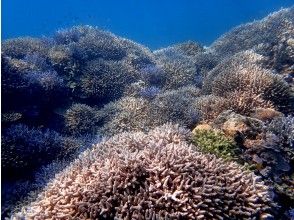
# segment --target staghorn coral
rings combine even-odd
[[[191,41],[186,41],[186,42],[174,45],[174,49],[181,51],[184,55],[191,56],[195,56],[200,53],[204,52],[204,48],[199,44],[195,42]]]
[[[115,35],[109,32],[98,29],[98,28],[87,25],[83,26],[76,26],[70,29],[61,30],[56,33],[54,37],[55,42],[59,45],[64,45],[67,47],[69,47],[75,59],[87,61],[95,59],[114,60],[119,61],[123,61],[127,64],[137,69],[141,68],[145,65],[154,63],[153,55],[149,49],[141,45],[127,39],[115,36]]]
[[[24,61],[30,65],[32,69],[42,71],[42,70],[45,71],[48,69],[50,69],[50,65],[47,63],[46,56],[43,55],[43,56],[38,53],[34,53],[32,54],[25,54],[27,55],[23,58],[23,62]]]
[[[87,35],[91,34],[94,30],[94,28],[90,26],[86,25],[87,26],[75,26],[69,29],[62,29],[56,32],[53,37],[54,41],[59,45],[69,45],[69,44],[78,42],[79,40]]]
[[[123,58],[126,54],[125,50],[121,46],[119,39],[114,35],[109,32],[103,31],[97,28],[85,25],[87,26],[78,26],[68,30],[64,30],[59,33],[65,36],[67,35],[71,35],[74,31],[78,32],[82,32],[79,37],[74,38],[71,36],[68,37],[74,40],[68,44],[74,56],[83,61],[88,61],[94,59],[100,58],[114,60],[119,60]]]
[[[43,130],[36,128],[30,128],[23,124],[16,124],[18,125],[13,125],[4,130],[1,137],[1,164],[3,176],[16,178],[23,175],[28,175],[37,168],[50,162],[55,159],[67,157],[74,153],[80,146],[76,140],[62,136],[58,133],[49,129]]]
[[[20,71],[21,67],[17,66],[16,68],[14,60],[9,57],[2,55],[1,58],[1,74],[2,72],[1,83],[2,87],[1,90],[3,94],[3,98],[6,99],[6,96],[9,100],[9,96],[13,95],[14,93],[19,94],[23,93],[23,91],[27,90],[28,84],[29,83],[25,80],[20,72],[27,71],[31,69],[23,62],[21,62],[25,65],[23,69]]]
[[[6,181],[2,179],[1,186],[1,216],[10,216],[13,212],[14,209],[18,206],[24,206],[21,203],[34,188],[30,181],[26,181],[22,180],[11,182],[13,181]]]
[[[194,125],[199,121],[201,116],[199,111],[194,107],[193,103],[199,95],[200,91],[198,88],[192,86],[188,86],[175,90],[169,90],[163,93],[158,94],[152,101],[152,113],[151,118],[157,125],[161,125],[167,122],[177,123],[183,126],[190,127]]]
[[[154,51],[155,56],[157,59],[158,66],[165,72],[166,78],[165,83],[163,87],[165,89],[176,89],[185,86],[189,86],[194,84],[197,78],[198,72],[197,66],[195,64],[192,58],[183,54],[176,49],[172,47],[168,47],[160,50]]]
[[[81,65],[79,60],[74,58],[73,53],[69,47],[64,45],[56,45],[51,48],[50,49],[48,53],[48,58],[50,62],[54,69],[64,76],[68,81],[73,80],[74,76],[78,75],[80,70],[79,69]]]
[[[204,121],[210,121],[217,117],[221,112],[230,108],[229,101],[226,99],[219,96],[211,95],[201,95],[203,96],[199,96],[192,104],[196,110],[197,109],[201,114],[201,119]]]
[[[213,50],[208,47],[204,48],[197,43],[190,41],[170,46],[169,47],[154,51],[154,53],[158,60],[164,62],[162,63],[169,62],[174,60],[178,60],[179,64],[178,65],[182,64],[183,66],[187,65],[187,68],[194,69],[194,76],[202,76],[200,77],[206,76],[207,72],[217,65],[220,60],[220,57]],[[168,71],[172,71],[172,69],[168,69]]]
[[[261,96],[262,95],[258,95],[253,92],[254,91],[248,90],[236,90],[236,91],[229,93],[227,97],[228,105],[231,109],[237,113],[239,113],[245,115],[249,115],[252,111],[253,110],[261,108],[274,108],[273,104],[271,102],[263,100]]]
[[[67,91],[66,87],[64,86],[63,79],[58,73],[50,68],[43,70],[37,70],[38,68],[33,67],[25,61],[21,60],[27,67],[23,68],[18,66],[14,66],[15,60],[8,57],[1,58],[4,62],[1,67],[2,73],[1,81],[2,85],[2,96],[5,106],[2,111],[6,113],[13,112],[18,112],[22,114],[24,120],[37,122],[36,119],[43,122],[46,121],[48,116],[54,107],[58,106],[63,98]],[[39,109],[40,116],[35,117],[31,117],[31,114],[27,114],[28,110],[33,108]],[[37,63],[40,62],[38,58],[34,58],[35,54],[33,53],[31,58]],[[36,125],[39,126],[38,122]]]
[[[197,219],[218,218],[236,219],[245,218],[253,218],[269,216],[270,208],[273,204],[269,195],[269,189],[253,174],[243,170],[240,166],[231,162],[226,162],[211,155],[207,155],[196,152],[186,143],[188,132],[176,126],[166,125],[164,127],[155,129],[147,134],[139,133],[125,133],[103,142],[81,156],[53,179],[40,195],[37,200],[28,205],[22,212],[14,215],[13,219],[19,219],[23,217],[27,219],[79,218],[102,219],[121,219],[140,218],[149,219],[172,218],[193,218]]]
[[[39,160],[44,160],[45,165],[53,160],[70,156],[75,152],[83,151],[76,139],[82,133],[88,140],[87,132],[96,133],[98,129],[106,135],[112,135],[124,131],[147,131],[168,121],[176,122],[193,128],[200,119],[209,123],[209,127],[217,127],[226,131],[238,139],[238,146],[243,151],[237,156],[244,162],[254,166],[254,171],[275,188],[280,205],[284,210],[289,209],[289,203],[293,201],[293,125],[292,116],[275,118],[274,114],[292,113],[294,104],[293,94],[293,7],[273,14],[262,20],[238,27],[215,42],[212,46],[204,48],[193,42],[184,42],[152,53],[147,47],[90,26],[80,26],[58,32],[51,39],[19,38],[2,42],[2,98],[4,104],[2,108],[2,122],[4,145],[4,166],[8,155],[12,172],[18,174],[27,173],[43,164]],[[84,108],[89,114],[74,115],[76,127],[69,132],[76,138],[57,135],[47,135],[47,127],[63,132],[64,110],[72,103],[84,103],[90,106],[106,106],[99,111],[92,108]],[[276,113],[265,116],[264,123],[247,117],[229,115],[226,121],[220,120],[227,115],[219,116],[220,122],[213,121],[222,111],[230,109],[240,114],[260,119],[254,112],[269,107]],[[35,127],[40,126],[44,129],[22,129],[31,135],[26,135],[17,129],[16,140],[7,135],[8,126],[21,122]],[[164,136],[164,128],[153,135],[153,142],[168,142]],[[112,146],[117,142],[117,149],[125,148],[119,137],[107,146]],[[51,144],[55,146],[54,138],[59,143],[57,148],[51,149]],[[133,149],[135,145],[132,141],[128,142]],[[22,170],[22,160],[25,160],[23,173]],[[39,142],[30,136],[39,137]],[[32,147],[32,155],[27,154]],[[6,176],[8,168],[3,169]],[[85,127],[79,132],[79,126]],[[247,218],[259,218],[255,215]],[[263,114],[271,113],[262,110]],[[5,199],[13,194],[8,193]],[[180,142],[177,137],[174,142]],[[143,135],[139,133],[136,138]],[[168,135],[173,139],[173,134]],[[53,170],[52,166],[47,170]],[[212,217],[203,216],[207,219]]]
[[[76,134],[74,135],[80,134],[91,133],[95,132],[97,120],[96,112],[95,109],[90,107],[90,106],[83,104],[74,104],[66,111],[64,119],[65,119],[65,128],[72,134]]]
[[[206,51],[205,50],[201,45],[196,42],[191,41],[187,41],[182,43],[172,45],[162,49],[156,50],[154,52],[155,56],[156,56],[160,58],[172,59],[178,56],[187,57],[193,58],[202,53]]]
[[[261,46],[263,44],[271,45],[271,48],[279,43],[286,35],[293,36],[293,27],[294,17],[293,15],[294,7],[290,7],[292,8],[283,9],[279,11],[272,14],[261,20],[246,24],[235,28],[221,37],[212,44],[210,48],[212,50],[222,58],[225,58],[241,51],[251,49],[257,47],[258,53],[263,51]],[[261,47],[259,50],[258,51],[258,47]]]
[[[255,50],[262,54],[268,58],[266,63],[268,68],[274,69],[277,73],[282,74],[287,78],[288,77],[289,82],[293,82],[291,75],[293,75],[294,55],[294,38],[293,40],[294,31],[290,30],[287,34],[287,32],[283,33],[280,40],[276,45],[270,44],[262,44]]]
[[[141,90],[139,94],[140,94],[141,97],[148,99],[152,99],[156,97],[156,94],[157,96],[160,92],[160,89],[158,87],[152,86],[150,87],[148,87]]]
[[[162,68],[159,68],[161,67],[154,65],[150,64],[145,66],[141,69],[140,70],[140,78],[142,78],[141,80],[145,82],[148,85],[162,87],[165,83],[166,79],[166,75]]]
[[[34,87],[40,87],[44,92],[49,93],[47,92],[53,93],[64,88],[63,82],[63,78],[62,78],[58,75],[56,71],[52,71],[48,70],[49,71],[39,72],[31,72],[27,73],[24,77],[29,82],[29,86]]]
[[[263,57],[251,51],[246,51],[235,55],[231,58],[224,61],[211,71],[206,79],[204,89],[207,93],[211,92],[213,94],[229,98],[235,98],[236,109],[240,109],[242,113],[248,114],[247,110],[249,110],[247,105],[254,102],[256,106],[251,107],[274,107],[270,105],[288,112],[293,96],[291,93],[289,85],[283,80],[281,76],[274,74],[269,70],[263,68],[261,64]],[[242,101],[239,97],[243,97]],[[237,98],[239,98],[239,103],[238,102]]]
[[[131,83],[135,81],[135,73],[130,70],[121,62],[113,61],[94,60],[87,63],[85,67],[83,76],[81,76],[80,83],[81,88],[78,95],[81,96],[85,96],[91,98],[111,100],[118,98],[120,98],[126,86]]]
[[[157,64],[156,63],[154,54],[150,51],[150,49],[144,46],[130,40],[123,38],[119,38],[119,40],[122,46],[126,51],[126,55],[123,60],[126,64],[130,66],[139,71],[146,66],[153,65]]]
[[[144,81],[140,80],[139,80],[135,82],[130,84],[126,87],[123,95],[124,97],[128,96],[135,97],[141,97],[141,91],[144,91],[142,90],[149,88],[146,86],[148,86]]]
[[[98,114],[104,125],[101,129],[100,132],[107,135],[112,135],[120,132],[133,131],[146,131],[157,126],[162,125],[168,122],[178,123],[183,126],[190,127],[195,125],[200,119],[200,112],[192,105],[198,96],[200,91],[195,87],[192,86],[188,87],[183,87],[177,90],[172,90],[157,94],[156,96],[151,99],[142,98],[140,92],[137,97],[136,92],[129,97],[124,97],[116,102],[112,102],[104,106],[104,107]],[[143,89],[138,91],[144,91]]]
[[[115,99],[120,98],[126,86],[134,81],[139,77],[141,68],[150,65],[154,65],[154,56],[148,49],[138,44],[126,39],[118,37],[110,33],[91,26],[77,26],[70,29],[62,30],[56,33],[54,37],[55,45],[49,50],[49,58],[55,70],[64,76],[67,86],[70,88],[75,99],[83,99],[87,101],[87,104],[92,104],[97,101],[106,103]]]
[[[203,89],[206,93],[210,94],[212,91],[213,87],[212,82],[218,75],[223,74],[227,74],[237,72],[242,68],[242,69],[246,69],[253,65],[254,65],[255,68],[257,64],[260,69],[263,67],[265,60],[264,56],[258,54],[251,50],[246,50],[248,51],[243,51],[238,53],[223,60],[216,65],[212,70],[208,72],[204,80],[204,85]],[[234,84],[232,85],[227,85],[230,86],[237,86]]]
[[[82,152],[86,149],[89,149],[94,142],[96,144],[100,142],[100,138],[88,135],[80,136],[76,138],[68,137],[63,137],[62,142],[58,143],[65,149],[62,151],[62,155],[55,160],[45,165],[40,164],[41,167],[36,167],[36,169],[32,170],[32,174],[28,175],[29,173],[27,169],[26,174],[22,179],[12,180],[5,178],[7,177],[2,178],[2,203],[1,212],[2,218],[6,219],[11,216],[11,213],[15,212],[19,212],[23,206],[28,204],[35,199],[36,199],[41,190],[45,187],[50,180],[54,178],[57,173],[60,172]],[[15,178],[16,174],[12,177]],[[2,172],[6,170],[2,170]]]
[[[3,127],[3,124],[8,123],[10,123],[18,121],[22,118],[22,114],[17,112],[8,112],[6,113],[2,113],[2,114],[1,117],[2,115],[1,121]]]
[[[138,131],[145,131],[152,127],[152,119],[148,116],[150,116],[150,104],[148,100],[142,98],[128,97],[124,97],[116,102],[110,102],[109,104],[105,105],[103,109],[98,112],[98,117],[103,123],[103,127],[98,131],[107,136],[116,134],[121,132]]]
[[[2,53],[6,56],[8,56],[12,58],[21,59],[25,58],[28,55],[37,53],[46,56],[48,51],[49,46],[47,42],[46,41],[41,39],[35,38],[25,37],[27,38],[18,38],[6,40],[2,42]]]
[[[124,96],[129,96],[138,98],[142,98],[146,99],[151,100],[157,96],[161,91],[162,90],[158,87],[154,86],[148,86],[148,84],[141,80],[138,81],[127,86],[124,92]]]

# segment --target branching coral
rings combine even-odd
[[[140,98],[129,97],[125,97],[115,102],[112,102],[104,106],[104,108],[98,113],[98,117],[102,120],[104,124],[100,131],[102,133],[106,135],[113,135],[121,132],[136,131],[145,131],[149,129],[151,125],[150,126],[151,119],[149,118],[150,112],[150,103],[146,99]]]
[[[50,65],[47,63],[46,56],[42,55],[38,53],[34,53],[32,54],[28,53],[23,59],[25,62],[29,64],[32,69],[40,71],[45,71],[49,69],[50,69]]]
[[[139,93],[141,97],[148,99],[152,99],[157,96],[160,92],[160,89],[158,87],[152,86],[150,87],[149,87],[142,89]]]
[[[70,42],[68,44],[73,52],[73,56],[78,58],[81,60],[90,60],[99,58],[108,59],[112,59],[119,60],[123,58],[126,54],[125,50],[121,46],[120,42],[117,37],[109,32],[103,31],[93,27],[89,26],[78,26],[71,29],[62,31],[56,34],[57,42],[65,43]],[[63,37],[63,41],[61,40]]]
[[[31,54],[38,53],[44,55],[46,55],[49,47],[46,41],[36,38],[32,38],[26,37],[28,38],[18,38],[7,40],[2,43],[2,50],[3,54],[12,58],[23,59],[26,55]]]
[[[58,133],[51,130],[47,129],[43,131],[39,129],[35,128],[29,128],[28,126],[21,124],[13,125],[5,130],[3,131],[1,139],[2,139],[1,147],[2,151],[1,156],[2,161],[1,165],[3,174],[6,178],[7,176],[11,177],[16,178],[20,175],[30,175],[31,172],[42,165],[47,164],[53,160],[57,158],[63,158],[68,156],[77,150],[79,146],[75,140],[71,140],[71,144],[69,146],[69,140]]]
[[[272,204],[268,189],[254,174],[246,172],[240,167],[234,163],[229,163],[210,155],[205,155],[194,151],[185,142],[185,137],[187,133],[183,130],[169,125],[166,132],[162,129],[155,130],[146,135],[142,133],[122,134],[98,145],[92,150],[84,154],[56,177],[45,189],[36,201],[31,203],[22,214],[15,215],[14,220],[22,216],[29,219],[76,218],[88,218],[92,219],[109,218],[127,219],[132,218],[157,219],[162,218],[195,218],[199,219],[216,218],[221,219],[254,218],[268,216]]]
[[[95,128],[97,121],[97,117],[95,109],[91,108],[91,107],[84,104],[74,104],[66,111],[65,116],[65,126],[68,131],[73,134],[78,134],[91,133],[95,132]]]
[[[74,77],[79,74],[80,61],[73,56],[73,53],[69,47],[64,45],[56,45],[51,48],[50,49],[48,53],[48,59],[55,70],[59,72],[61,74],[69,81],[73,80]]]
[[[258,108],[274,108],[274,106],[270,101],[266,101],[262,98],[260,94],[256,94],[251,90],[237,90],[233,92],[232,92],[227,95],[227,99],[228,105],[233,110],[238,113],[246,115],[249,115],[250,112]]]
[[[293,35],[293,24],[294,18],[293,14],[294,8],[283,9],[274,13],[261,20],[246,24],[235,28],[231,31],[227,33],[212,44],[211,49],[213,49],[216,53],[221,54],[223,58],[232,55],[241,51],[251,49],[255,47],[259,47],[263,44],[268,44],[272,47],[277,44],[284,36],[285,38],[285,33],[289,33],[289,36]]]
[[[236,110],[240,109],[242,114],[243,113],[247,114],[248,105],[254,105],[251,107],[272,107],[271,104],[278,108],[286,110],[289,106],[292,98],[289,85],[279,76],[272,73],[268,70],[263,68],[258,62],[262,61],[262,56],[260,56],[251,51],[246,51],[238,54],[218,65],[210,72],[206,80],[205,87],[205,91],[211,91],[213,94],[230,98],[234,98]],[[239,101],[235,98],[239,97]],[[212,82],[208,81],[212,80]]]
[[[172,48],[167,48],[159,50],[154,52],[155,55],[158,59],[158,66],[164,70],[166,74],[166,79],[165,83],[163,87],[166,89],[176,89],[185,86],[193,85],[196,78],[195,77],[197,74],[197,68],[192,58],[183,54],[177,50],[171,47]]]
[[[141,69],[140,70],[140,78],[142,78],[142,82],[143,81],[148,85],[162,87],[165,83],[166,79],[166,75],[162,68],[159,68],[161,67],[154,65],[150,64],[145,66]]]
[[[1,118],[2,126],[4,125],[2,124],[10,123],[18,121],[22,118],[22,114],[17,112],[8,112],[6,113],[2,113]]]
[[[101,130],[103,134],[111,135],[126,131],[146,131],[157,126],[162,125],[168,122],[177,123],[183,126],[190,127],[195,125],[200,119],[200,112],[192,105],[198,96],[200,92],[198,88],[192,86],[190,87],[186,87],[176,90],[172,90],[157,94],[153,99],[148,99],[140,97],[125,97],[115,102],[107,104],[100,112],[100,117],[104,124]]]
[[[194,125],[199,122],[201,117],[200,113],[193,104],[198,96],[200,92],[198,88],[192,86],[188,86],[175,90],[169,90],[163,93],[157,95],[152,102],[152,115],[151,116],[158,126],[167,122],[178,123],[183,126],[190,127]]]
[[[201,114],[201,119],[204,121],[210,121],[217,117],[220,113],[229,108],[230,108],[229,101],[226,99],[219,96],[211,95],[202,95],[204,96],[199,96],[192,104],[196,110],[197,109]]]
[[[98,131],[107,136],[125,132],[140,132],[135,134],[126,133],[118,135],[87,151],[52,181],[38,200],[27,209],[26,218],[47,219],[59,218],[68,219],[150,218],[245,219],[265,218],[271,204],[268,195],[268,190],[254,175],[244,172],[240,167],[209,155],[200,154],[187,144],[189,136],[185,130],[170,125],[150,130],[167,122],[178,123],[183,126],[192,128],[201,120],[206,122],[206,128],[219,129],[235,138],[238,145],[238,161],[256,165],[254,171],[275,188],[279,195],[289,198],[293,195],[291,176],[293,172],[293,117],[283,117],[281,111],[286,114],[293,113],[294,99],[293,92],[294,22],[293,7],[273,14],[262,20],[235,28],[208,47],[203,47],[193,42],[185,42],[152,52],[144,46],[91,26],[79,26],[59,31],[50,39],[20,38],[7,40],[2,43],[2,91],[3,104],[2,165],[5,177],[13,173],[31,175],[37,168],[54,160],[67,158],[85,149],[77,139],[81,135],[91,142]],[[199,149],[227,158],[235,150],[231,143],[219,133],[207,131],[196,135]],[[56,164],[46,168],[53,171],[60,165]],[[72,135],[67,137],[52,130]],[[20,121],[31,126],[18,125]]]
[[[121,96],[126,86],[134,81],[135,77],[135,73],[130,70],[124,65],[121,62],[113,61],[94,60],[87,63],[85,68],[83,71],[85,72],[81,78],[80,82],[81,90],[79,95],[81,96],[85,95],[86,97],[90,97],[101,99],[112,100]]]
[[[64,87],[63,83],[63,79],[58,75],[56,71],[52,71],[48,70],[49,71],[39,72],[30,72],[23,77],[28,80],[30,85],[33,87],[35,86],[37,87],[41,87],[39,88],[45,91],[43,92],[49,93],[51,92],[52,93],[62,89]]]
[[[195,42],[191,41],[187,41],[187,42],[182,43],[172,46],[175,48],[173,49],[179,50],[184,54],[188,56],[195,56],[200,53],[204,52],[204,48],[199,44]]]
[[[143,68],[147,65],[155,65],[155,58],[153,53],[146,47],[130,40],[123,38],[119,38],[120,42],[122,46],[126,51],[126,57],[123,59],[125,63],[137,70],[139,70]]]
[[[87,99],[89,104],[99,101],[105,103],[121,97],[123,91],[126,85],[133,82],[139,77],[139,73],[142,68],[149,65],[154,65],[154,55],[146,48],[129,40],[115,36],[115,35],[91,26],[77,26],[70,29],[64,30],[57,32],[54,38],[55,44],[49,52],[49,58],[54,68],[62,74],[66,80],[67,86],[71,89],[73,96],[78,98]]]
[[[67,91],[63,83],[63,78],[55,71],[50,68],[45,68],[44,60],[34,53],[28,59],[33,59],[29,62],[24,60],[18,60],[7,57],[2,58],[3,63],[1,67],[2,73],[1,81],[2,85],[2,97],[6,107],[3,108],[3,112],[18,112],[24,115],[24,119],[30,120],[32,118],[25,112],[30,108],[37,108],[42,110],[41,114],[46,118],[44,115],[48,114],[55,106],[60,104],[60,100],[64,97],[63,95],[67,93]],[[47,70],[40,70],[44,68]],[[56,99],[57,95],[59,99]],[[40,66],[36,68],[39,64]]]

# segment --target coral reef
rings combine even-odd
[[[152,102],[151,111],[151,116],[152,120],[158,125],[165,124],[163,123],[170,122],[177,123],[183,126],[190,127],[198,123],[201,119],[201,115],[199,111],[194,107],[193,103],[199,95],[199,89],[195,87],[191,86],[187,86],[176,90],[169,90],[163,93],[157,95]]]
[[[294,98],[290,91],[290,86],[279,76],[264,68],[256,62],[263,60],[261,56],[251,51],[246,51],[235,55],[216,66],[209,74],[207,78],[207,83],[205,83],[205,90],[209,91],[213,94],[225,97],[232,101],[235,110],[243,114],[248,114],[248,111],[254,107],[275,107],[282,110],[289,110],[290,101]]]
[[[84,154],[56,177],[45,189],[38,199],[30,204],[22,215],[26,218],[31,219],[74,218],[88,218],[92,219],[107,218],[144,218],[148,219],[159,218],[196,218],[200,219],[213,218],[252,218],[270,216],[269,209],[272,205],[268,189],[254,174],[246,172],[234,163],[228,163],[211,155],[205,155],[191,150],[184,140],[186,131],[174,126],[169,125],[162,128],[158,128],[148,134],[138,133],[131,134],[125,133],[115,137],[98,145],[92,150]],[[20,217],[22,214],[16,214],[14,218]],[[105,148],[105,152],[101,153]],[[102,156],[103,160],[99,160]]]
[[[230,108],[229,101],[226,99],[222,97],[213,95],[201,95],[203,96],[199,96],[194,102],[194,108],[198,110],[201,114],[201,117],[202,121],[210,121],[217,117],[219,114],[225,110]]]
[[[235,144],[233,139],[231,138],[225,137],[225,135],[219,132],[211,130],[204,130],[198,129],[194,131],[193,132],[193,142],[197,147],[198,150],[207,153],[211,153],[216,155],[225,159],[232,159],[237,156],[236,155],[236,144]]]
[[[225,58],[238,52],[254,48],[256,47],[258,52],[262,51],[262,47],[265,45],[271,45],[271,47],[278,45],[285,36],[289,37],[293,36],[293,23],[294,19],[293,12],[294,8],[292,6],[291,8],[283,9],[270,15],[265,18],[261,20],[246,24],[235,28],[221,37],[217,40],[211,45],[211,49],[221,57]]]
[[[294,118],[293,116],[289,116],[285,117],[281,116],[283,117],[277,117],[272,120],[268,125],[267,127],[268,131],[273,133],[279,137],[284,142],[294,148]]]
[[[151,126],[150,124],[152,119],[149,118],[150,114],[150,106],[149,102],[145,99],[141,98],[128,97],[124,97],[116,102],[112,102],[104,106],[104,108],[100,110],[98,114],[98,118],[102,121],[103,125],[99,132],[105,135],[110,136],[121,132],[136,131],[144,131],[148,130]]]
[[[195,87],[192,86],[188,87],[183,87],[177,90],[169,90],[165,92],[156,94],[152,99],[140,97],[132,97],[135,96],[125,97],[115,102],[112,102],[106,105],[99,111],[98,116],[104,125],[102,127],[99,132],[108,136],[122,132],[133,131],[146,131],[160,125],[170,122],[177,123],[183,126],[191,127],[201,120],[201,113],[192,105],[198,96],[199,94],[199,89]],[[141,90],[141,97],[143,90]]]
[[[2,43],[2,53],[12,58],[20,59],[24,59],[26,56],[34,54],[40,54],[46,56],[49,47],[48,43],[44,40],[36,38],[31,38],[28,37],[24,38],[19,38],[11,39],[7,40]]]
[[[208,47],[189,41],[153,51],[137,43],[91,26],[77,26],[59,31],[49,38],[17,38],[3,41],[1,58],[2,126],[2,176],[4,181],[2,218],[9,217],[13,211],[15,218],[38,219],[62,218],[67,219],[159,218],[236,219],[290,219],[294,205],[293,179],[294,165],[294,79],[293,75],[294,55],[294,7],[278,11],[261,20],[240,26],[225,34]],[[274,202],[270,196],[270,189],[274,189]],[[180,124],[178,126],[169,125],[161,126],[166,123]],[[15,213],[26,207],[20,215]],[[194,135],[187,129],[194,130]]]
[[[277,195],[290,203],[294,201],[293,192],[293,171],[294,154],[292,134],[293,132],[293,117],[276,116],[270,121],[266,121],[264,122],[257,119],[248,117],[230,111],[226,111],[222,113],[211,123],[208,131],[203,130],[203,133],[211,132],[213,128],[216,132],[222,132],[233,139],[234,139],[237,144],[235,150],[239,151],[235,156],[234,160],[246,165],[257,174],[261,176],[267,183],[273,186]],[[222,153],[216,148],[210,147],[212,153],[217,154]],[[197,137],[201,137],[198,130],[194,130],[197,132],[194,141],[197,141]],[[206,143],[205,135],[203,143]],[[199,149],[204,149],[200,145]],[[214,146],[212,143],[210,146]]]
[[[11,126],[4,131],[1,138],[1,161],[2,161],[1,165],[3,177],[12,178],[16,178],[23,175],[29,175],[35,169],[52,161],[57,158],[61,159],[69,156],[78,149],[80,143],[73,139],[62,136],[56,132],[48,129],[42,131],[41,129],[33,128],[29,128],[28,126],[21,124]]]
[[[94,132],[95,132],[95,127],[97,122],[97,118],[95,109],[91,108],[91,107],[84,104],[74,104],[66,111],[65,116],[65,126],[68,131],[73,134],[83,134],[87,133],[90,134]]]
[[[135,77],[134,72],[130,71],[123,63],[115,61],[92,60],[88,62],[83,70],[84,73],[76,87],[82,87],[77,91],[81,97],[84,96],[90,98],[94,98],[98,99],[103,100],[103,99],[110,100],[121,97],[122,94],[126,86],[134,81]]]
[[[183,86],[188,86],[192,85],[196,82],[198,78],[196,77],[197,73],[197,67],[191,58],[180,51],[176,48],[170,47],[169,48],[165,48],[154,52],[155,56],[157,59],[158,65],[162,68],[166,75],[166,80],[163,88],[168,89],[176,89]]]

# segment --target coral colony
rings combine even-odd
[[[221,37],[207,48],[191,41],[152,51],[139,44],[91,26],[79,26],[59,31],[52,38],[19,38],[2,41],[2,147],[2,219],[25,219],[184,219],[293,219],[294,195],[294,8],[280,10],[259,21],[239,26]]]

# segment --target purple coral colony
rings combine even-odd
[[[222,36],[207,48],[191,41],[152,51],[137,43],[91,26],[79,26],[59,31],[52,38],[16,38],[2,41],[2,97],[3,101],[2,112],[2,218],[13,219],[59,220],[110,219],[290,219],[294,217],[294,7],[278,11],[261,20],[239,26]]]

